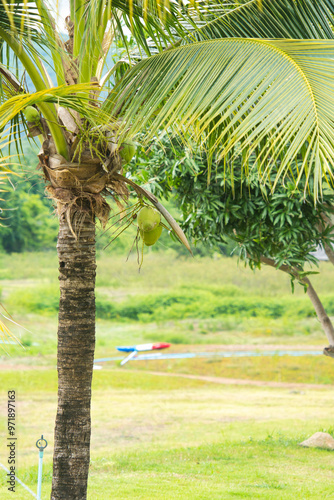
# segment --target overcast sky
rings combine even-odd
[[[64,19],[69,15],[70,11],[69,4],[69,0],[49,0],[49,2],[52,7],[53,13],[58,12],[59,15],[57,21],[59,28],[62,32],[66,31],[65,28],[65,24]]]

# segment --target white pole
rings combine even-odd
[[[39,451],[39,459],[38,476],[37,495],[37,500],[41,500],[41,495],[42,477],[43,458],[43,451]]]
[[[131,352],[126,358],[122,360],[120,364],[121,366],[128,362],[131,359],[137,355],[137,350],[135,350]]]
[[[43,458],[44,449],[45,449],[47,445],[47,441],[43,438],[43,434],[39,440],[37,440],[36,445],[39,450],[39,459],[38,474],[37,495],[37,500],[41,500],[41,494],[42,478]]]

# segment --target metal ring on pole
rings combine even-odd
[[[36,447],[40,450],[38,451],[43,451],[47,446],[48,445],[47,440],[43,438],[43,435],[41,435],[41,439],[40,437],[36,442]]]

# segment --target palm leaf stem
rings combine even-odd
[[[41,19],[43,19],[43,26],[52,44],[51,53],[52,58],[54,63],[54,67],[58,85],[65,83],[65,78],[64,69],[61,56],[61,45],[58,34],[57,34],[54,20],[50,14],[49,10],[45,6],[43,0],[37,0],[36,4],[40,15]]]
[[[99,36],[99,27],[101,23],[101,13],[103,12],[104,0],[97,2],[95,0],[91,0],[85,7],[81,14],[84,18],[84,29],[80,43],[79,70],[79,76],[78,81],[81,83],[91,81],[94,57],[95,51],[98,50],[100,51],[102,46],[103,36]],[[79,17],[79,11],[76,18],[76,24],[80,25],[82,20]]]
[[[47,86],[46,82],[45,82],[36,68],[41,64],[37,61],[33,61],[15,38],[0,27],[0,35],[20,60],[22,62],[23,66],[29,75],[37,91],[45,90]],[[61,128],[57,120],[57,115],[55,107],[53,104],[43,103],[39,104],[40,109],[48,123],[49,128],[54,140],[58,153],[68,159],[68,150],[66,141]]]
[[[101,42],[101,46],[95,44],[94,50],[94,54],[92,60],[92,74],[96,76],[100,81],[100,76],[102,72],[105,61],[113,39],[113,30],[111,26],[107,31],[108,22],[111,20],[111,8],[109,0],[108,1],[102,16],[100,25],[98,31],[98,38]],[[109,37],[108,41],[105,37]]]
[[[334,5],[332,0],[263,0],[259,9],[257,0],[252,0],[230,3],[219,0],[217,9],[213,10],[211,6],[202,6],[196,19],[192,21],[193,8],[189,8],[189,23],[191,28],[187,36],[188,40],[205,40],[215,38],[234,37],[253,38],[329,39],[334,37],[333,24]]]
[[[18,93],[24,93],[25,91],[21,84],[17,79],[15,75],[8,70],[5,66],[0,63],[0,73],[5,80],[6,80],[6,84],[8,84]]]
[[[70,11],[74,10],[74,17],[72,20],[74,23],[74,28],[73,51],[73,57],[75,58],[80,57],[80,53],[82,48],[82,41],[84,38],[86,20],[85,17],[85,7],[86,3],[85,0],[71,0],[71,3],[74,3],[74,8]]]

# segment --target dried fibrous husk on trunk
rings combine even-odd
[[[69,162],[64,157],[57,153],[52,140],[48,139],[43,142],[42,150],[39,154],[40,167],[43,171],[45,178],[49,183],[46,189],[48,196],[55,201],[59,218],[65,215],[73,235],[77,235],[84,219],[90,214],[96,216],[104,227],[107,222],[111,208],[103,196],[110,193],[119,205],[119,198],[125,200],[128,196],[128,190],[125,183],[121,181],[119,177],[115,178],[114,173],[120,174],[122,167],[121,159],[116,151],[108,160],[109,171],[106,171],[105,164],[98,158],[92,154],[90,149],[84,150],[78,159],[80,161]]]
[[[82,221],[93,213],[100,221],[103,227],[106,225],[111,208],[104,198],[104,197],[99,194],[95,194],[83,191],[72,189],[55,188],[52,186],[47,186],[46,190],[49,197],[56,202],[58,218],[59,217],[65,216],[67,220],[72,233],[76,237],[80,231]]]

